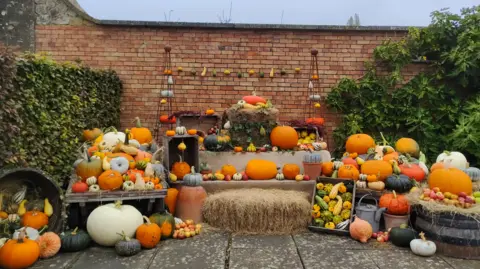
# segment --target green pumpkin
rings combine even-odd
[[[404,193],[409,191],[413,186],[413,184],[409,177],[405,175],[401,174],[402,175],[391,175],[387,177],[385,181],[385,185],[386,189],[390,190],[394,190],[398,193]]]
[[[393,227],[395,228],[392,228],[389,234],[389,238],[392,243],[396,246],[401,247],[410,247],[410,242],[414,239],[418,237],[416,232],[413,229],[409,228]]]
[[[140,242],[136,239],[131,239],[123,232],[124,233],[120,234],[122,236],[122,240],[121,240],[115,244],[115,252],[120,256],[124,256],[126,257],[135,255],[141,251],[141,246]]]
[[[471,178],[472,182],[475,182],[480,180],[480,169],[475,167],[469,167],[469,168],[462,170]]]
[[[215,151],[219,149],[220,145],[218,144],[218,140],[217,135],[213,134],[209,134],[211,135],[206,136],[203,142],[203,143],[205,147],[208,151]]]
[[[174,217],[170,214],[166,212],[162,212],[160,213],[156,213],[150,216],[149,219],[152,223],[156,223],[161,229],[161,239],[165,239],[170,238],[172,237],[175,229],[175,221]]]
[[[87,232],[83,230],[79,230],[78,227],[73,230],[67,231],[61,234],[60,233],[61,245],[61,251],[64,252],[74,252],[81,251],[85,249],[90,245],[91,239]]]

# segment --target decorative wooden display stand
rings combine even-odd
[[[198,135],[176,135],[172,137],[163,137],[164,155],[164,166],[171,170],[173,164],[180,161],[180,158],[177,147],[182,142],[184,142],[186,146],[186,150],[181,153],[183,161],[196,168],[197,173],[198,172],[199,166],[199,150]]]
[[[166,197],[167,191],[166,189],[159,190],[125,191],[120,190],[112,191],[87,192],[79,193],[72,193],[72,185],[77,181],[77,177],[75,173],[72,176],[65,195],[64,203],[67,208],[72,204],[79,204],[81,221],[83,222],[87,220],[88,214],[86,206],[87,203],[101,203],[108,202],[132,200],[149,200],[147,211],[147,214],[151,213],[156,199],[162,199],[162,200]]]

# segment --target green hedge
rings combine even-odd
[[[86,128],[113,126],[119,126],[120,112],[120,100],[122,89],[122,83],[114,71],[95,70],[77,63],[67,63],[59,64],[42,55],[25,54],[20,58],[15,58],[13,54],[5,50],[0,52],[0,123],[0,168],[14,166],[25,166],[38,168],[50,174],[60,183],[67,179],[72,170],[72,165],[76,158],[78,150],[82,143],[81,138],[82,131]]]

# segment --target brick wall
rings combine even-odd
[[[122,128],[129,127],[134,117],[138,116],[144,120],[147,126],[153,128],[160,97],[164,60],[164,45],[172,46],[172,57],[174,76],[176,80],[175,91],[176,95],[174,110],[204,110],[210,106],[220,113],[256,88],[258,95],[271,99],[273,104],[281,111],[281,121],[303,118],[307,101],[307,91],[311,48],[319,49],[318,60],[322,98],[326,96],[330,90],[342,77],[346,76],[358,78],[364,73],[363,62],[371,58],[373,49],[387,38],[397,38],[404,33],[373,31],[301,31],[201,29],[184,29],[104,26],[70,26],[36,25],[36,52],[49,51],[57,61],[80,59],[92,67],[111,68],[117,71],[124,83],[124,92],[122,104]],[[339,117],[323,105],[319,113],[326,118],[326,123],[330,135]],[[236,72],[241,71],[245,73],[251,69],[265,72],[265,78],[236,78]],[[416,73],[419,66],[413,66],[404,71],[406,75]],[[276,68],[276,75],[273,80],[267,77],[271,68]],[[205,65],[209,72],[206,78],[199,76]],[[228,77],[223,74],[225,68],[232,70],[232,75]],[[181,65],[185,72],[178,75],[175,69]],[[281,77],[279,71],[284,67],[289,73]],[[214,67],[217,71],[217,78],[211,77],[211,72]],[[296,67],[302,68],[301,74],[293,74]],[[189,71],[194,68],[198,73],[194,78]]]

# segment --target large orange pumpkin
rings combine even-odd
[[[98,178],[98,184],[101,190],[115,190],[120,189],[123,183],[123,178],[121,174],[117,171],[113,170],[107,170],[101,174]]]
[[[172,172],[179,180],[183,180],[184,176],[190,173],[191,172],[191,168],[189,164],[183,161],[182,157],[180,155],[180,160],[179,162],[175,162],[172,167]]]
[[[30,227],[38,230],[45,226],[46,225],[48,225],[49,221],[48,216],[44,213],[39,211],[33,210],[35,211],[28,211],[22,216],[22,220],[21,222],[23,227]]]
[[[342,165],[338,170],[338,176],[339,178],[348,179],[358,180],[359,176],[359,172],[357,168],[355,166],[348,164],[344,165]]]
[[[0,249],[0,267],[7,269],[18,269],[27,268],[34,264],[38,260],[40,253],[40,248],[37,242],[31,240],[26,237],[25,231],[21,231],[17,240],[12,239],[6,242]]]
[[[298,135],[296,131],[293,127],[287,126],[277,126],[272,130],[270,135],[271,145],[279,148],[285,150],[293,149],[297,144],[298,142]]]
[[[152,141],[152,134],[148,128],[142,127],[142,125],[139,117],[137,117],[135,118],[136,122],[136,127],[132,128],[130,131],[131,135],[132,133],[132,138],[138,141],[140,144],[149,143]]]
[[[245,172],[249,178],[249,179],[258,180],[266,180],[275,178],[275,177],[277,173],[277,167],[275,163],[271,161],[265,160],[253,159],[248,162],[246,166]]]
[[[388,176],[392,175],[393,171],[392,165],[389,162],[381,160],[370,160],[361,165],[361,172],[362,174],[371,175],[376,175],[378,179],[379,180],[384,181]]]
[[[432,171],[428,179],[428,183],[430,188],[438,187],[441,192],[449,192],[457,195],[461,192],[464,192],[468,195],[472,193],[472,182],[469,176],[464,172],[459,169],[455,168],[439,168]]]
[[[322,165],[322,174],[325,176],[330,177],[333,173],[334,169],[334,165],[333,162],[324,162]]]
[[[391,192],[393,193],[387,193],[383,194],[380,198],[379,205],[380,208],[387,208],[387,213],[394,215],[405,215],[409,213],[410,206],[409,205],[408,200],[402,195],[397,195],[395,191]]]
[[[397,151],[401,154],[408,154],[413,157],[417,158],[419,157],[420,149],[418,144],[414,139],[408,138],[401,138],[396,142],[395,147],[396,151]]]
[[[350,153],[365,154],[366,154],[369,148],[374,148],[376,144],[375,143],[374,139],[370,136],[366,134],[354,134],[349,137],[346,142],[346,151]]]
[[[300,174],[300,169],[298,165],[294,164],[285,164],[283,167],[282,172],[284,175],[285,179],[294,180],[296,176]]]

